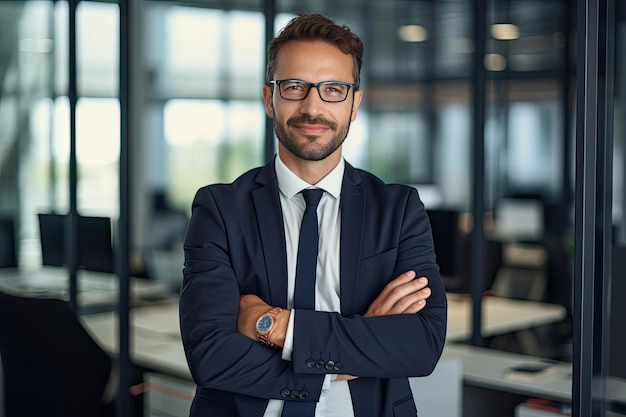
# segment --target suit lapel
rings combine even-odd
[[[361,185],[359,175],[353,167],[346,163],[341,194],[341,233],[340,256],[340,271],[341,311],[343,315],[356,313],[355,299],[358,284],[357,279],[359,272],[359,265],[364,226],[365,205],[366,189]]]
[[[271,305],[286,308],[287,304],[287,278],[286,247],[283,221],[278,189],[273,161],[263,168],[257,178],[257,182],[263,185],[252,193],[259,232],[264,255],[267,278],[267,286],[270,296],[270,300],[265,300]]]

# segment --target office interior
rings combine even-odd
[[[624,336],[620,323],[626,314],[620,295],[626,291],[626,149],[626,4],[617,0],[578,0],[345,0],[32,1],[0,1],[0,282],[43,274],[28,288],[16,286],[21,296],[67,299],[75,315],[82,317],[113,311],[119,314],[121,339],[114,366],[120,367],[123,384],[138,386],[135,371],[150,373],[150,368],[133,366],[128,346],[128,311],[174,300],[183,274],[182,242],[194,192],[204,184],[233,181],[243,171],[265,163],[275,154],[275,139],[261,99],[267,40],[300,11],[317,11],[347,25],[364,40],[365,52],[362,74],[363,103],[343,148],[347,161],[388,181],[416,186],[429,214],[438,262],[450,296],[469,299],[471,330],[459,343],[495,352],[551,360],[570,365],[571,395],[566,401],[577,416],[626,415]],[[483,334],[484,302],[497,297],[559,306],[563,311],[557,320],[515,331]],[[499,415],[513,416],[530,395],[496,390],[465,383],[458,415],[491,416],[497,403]],[[115,297],[87,303],[80,278],[90,271],[114,277],[105,284]],[[150,408],[121,388],[115,415],[150,415]],[[67,277],[66,288],[49,290],[46,279]],[[145,297],[133,298],[134,284],[146,289]]]

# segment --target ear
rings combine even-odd
[[[263,97],[265,108],[266,113],[268,117],[273,118],[274,118],[274,112],[272,103],[273,95],[273,89],[271,86],[265,85],[263,88]]]
[[[358,110],[360,106],[363,95],[363,90],[359,90],[354,93],[354,97],[352,106],[351,121],[354,121],[356,118]]]

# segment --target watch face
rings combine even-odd
[[[260,332],[265,332],[269,330],[272,326],[273,322],[272,316],[266,315],[260,318],[257,323],[257,330]]]

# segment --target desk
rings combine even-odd
[[[459,359],[462,363],[464,382],[476,386],[493,390],[502,391],[528,396],[539,396],[564,401],[571,401],[572,379],[572,367],[570,363],[562,362],[555,362],[554,366],[557,372],[552,376],[530,382],[516,381],[504,378],[505,371],[512,366],[541,360],[540,358],[468,345],[450,343],[445,346],[442,359]]]
[[[191,379],[187,365],[180,337],[178,307],[177,302],[167,302],[139,308],[133,308],[130,313],[131,341],[131,357],[136,364],[152,370]],[[485,297],[483,305],[485,322],[482,333],[490,336],[510,332],[559,321],[565,317],[565,310],[562,306],[492,297]],[[449,294],[447,343],[465,340],[471,336],[471,298]],[[117,354],[117,318],[115,313],[109,312],[82,316],[83,323],[97,341],[110,353]]]
[[[489,337],[499,335],[540,326],[561,321],[566,317],[566,310],[563,306],[559,305],[491,296],[485,296],[482,300],[483,315],[482,336]],[[447,341],[453,341],[470,340],[472,332],[471,324],[472,318],[472,298],[466,295],[448,293],[448,318]]]
[[[565,362],[554,362],[555,373],[549,376],[531,381],[517,381],[505,378],[505,373],[510,367],[543,360],[541,358],[461,344],[450,343],[445,346],[441,360],[461,360],[464,384],[485,389],[494,392],[504,392],[525,397],[536,397],[547,398],[567,403],[572,401],[572,364]],[[606,389],[604,393],[608,408],[623,413],[626,408],[626,379],[610,376],[606,380]],[[596,380],[596,392],[602,393],[601,380]],[[474,398],[473,400],[479,402],[489,401],[484,398]],[[491,415],[483,412],[478,412],[480,416]],[[499,414],[503,410],[496,410]]]
[[[60,267],[43,267],[32,270],[24,270],[16,268],[8,268],[0,270],[0,290],[16,295],[35,297],[68,299],[68,270]],[[78,304],[81,308],[95,311],[109,310],[117,305],[119,283],[116,274],[79,270],[77,274]],[[171,293],[166,285],[139,278],[131,278],[130,283],[131,304],[137,306],[169,297]]]
[[[186,415],[195,388],[187,364],[180,336],[178,302],[166,302],[149,306],[131,309],[129,318],[131,331],[130,349],[132,361],[137,365],[153,371],[146,375],[147,397],[146,410],[160,416],[164,409],[172,415]],[[477,367],[485,367],[485,362],[471,362],[468,355],[463,356],[462,352],[450,347],[452,342],[465,340],[471,336],[471,298],[449,294],[447,342],[443,357],[434,373],[426,379],[418,378],[411,380],[412,387],[416,388],[416,400],[420,405],[420,415],[438,416],[437,410],[433,411],[427,410],[432,398],[438,392],[445,392],[450,416],[461,416],[462,390],[460,376],[466,359]],[[563,307],[551,305],[489,297],[484,299],[485,334],[494,335],[559,321],[566,315]],[[91,335],[110,353],[114,355],[118,353],[118,338],[117,317],[114,312],[82,315],[80,320]],[[492,384],[497,386],[495,375]],[[457,380],[459,386],[453,386]]]
[[[131,357],[134,363],[145,368],[191,381],[191,377],[187,364],[180,335],[178,308],[178,302],[167,302],[149,306],[131,309],[129,319],[131,335],[130,347]],[[118,339],[119,335],[117,315],[114,311],[101,313],[84,315],[80,317],[82,323],[95,340],[109,353],[116,355],[118,351]]]

